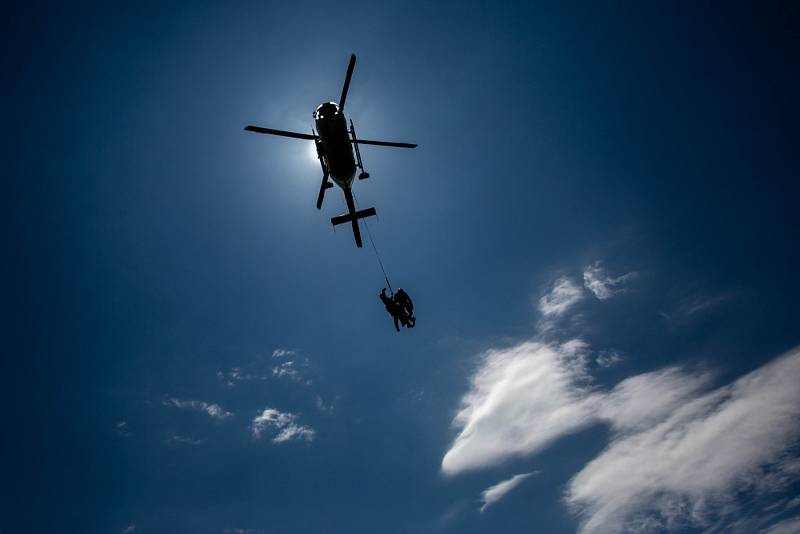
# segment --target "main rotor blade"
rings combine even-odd
[[[350,83],[356,60],[355,54],[351,54],[350,62],[348,66],[345,80],[340,99],[339,104],[339,110],[343,111]]]
[[[280,130],[266,128],[250,125],[249,125],[244,128],[244,130],[263,134],[269,134],[276,135],[293,138],[308,140],[312,140],[316,139],[316,136],[309,134],[300,133]]]
[[[360,139],[355,139],[357,140],[353,140],[353,143],[360,144],[374,145],[381,146],[395,147],[406,148],[414,148],[418,146],[417,144],[405,143],[394,142],[376,141]]]

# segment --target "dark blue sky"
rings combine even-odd
[[[799,8],[792,4],[597,3],[574,5],[519,3],[284,3],[33,5],[15,8],[3,21],[4,157],[3,421],[0,532],[510,532],[696,531],[791,532],[798,524],[800,400],[791,385],[800,382],[798,187],[800,134]],[[414,151],[366,147],[361,151],[372,178],[355,185],[360,204],[379,211],[369,224],[394,285],[406,287],[415,301],[419,327],[396,335],[377,297],[384,280],[369,245],[358,251],[348,230],[332,231],[328,218],[345,210],[339,189],[329,191],[322,212],[314,210],[320,170],[307,142],[243,133],[246,124],[307,132],[317,104],[338,98],[350,52],[359,55],[346,109],[361,137],[420,143]]]

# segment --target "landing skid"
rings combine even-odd
[[[357,178],[360,180],[366,179],[370,177],[369,173],[365,172],[355,132],[353,123],[351,118],[350,123],[350,131],[352,138],[352,143],[355,150],[357,161],[357,166],[361,171]]]
[[[334,186],[328,179],[329,173],[322,156],[323,149],[322,144],[319,140],[315,140],[315,144],[323,175],[321,184],[316,204],[317,210],[321,209],[323,203],[325,191]],[[313,128],[311,133],[314,133]]]

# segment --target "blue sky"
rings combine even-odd
[[[798,9],[793,5],[630,3],[347,3],[334,5],[294,2],[130,6],[41,4],[17,8],[4,22],[4,255],[2,500],[0,532],[423,532],[793,532],[800,527],[800,341],[798,301]],[[415,151],[366,147],[361,151],[371,179],[355,184],[359,203],[379,211],[369,224],[394,286],[407,288],[415,302],[419,326],[396,334],[377,296],[384,279],[370,248],[357,250],[348,231],[333,231],[328,218],[345,211],[340,191],[329,190],[322,213],[314,209],[320,170],[307,142],[243,133],[246,124],[309,132],[317,104],[338,98],[350,52],[359,55],[346,107],[361,137],[420,143]]]

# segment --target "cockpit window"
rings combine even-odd
[[[328,102],[320,105],[316,110],[313,115],[315,119],[323,119],[324,117],[336,114],[339,110],[337,104],[333,102]]]

